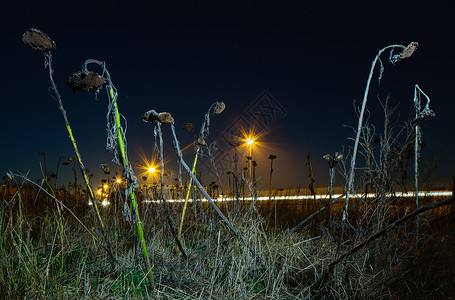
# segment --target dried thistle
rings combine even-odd
[[[185,123],[182,127],[182,129],[188,132],[194,129],[194,125],[191,123]]]
[[[106,83],[106,79],[100,75],[94,72],[89,72],[85,73],[80,71],[69,76],[66,82],[67,86],[73,90],[73,92],[77,91],[86,92],[100,88],[104,84]]]
[[[171,124],[174,120],[170,113],[165,112],[159,113],[158,113],[154,110],[150,110],[148,111],[142,115],[142,118],[144,122],[152,123],[155,121],[157,121],[162,124]]]
[[[223,110],[224,112],[225,107],[226,107],[224,102],[216,102],[216,107],[215,105],[213,113],[216,115],[218,115],[222,113]]]
[[[49,51],[55,49],[56,49],[56,43],[52,40],[51,40],[49,36],[43,32],[37,29],[33,28],[31,28],[24,33],[22,37],[22,41],[30,48],[37,51]]]

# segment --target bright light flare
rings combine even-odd
[[[116,179],[117,184],[121,184],[122,183],[122,179],[121,178],[117,178],[119,179]]]
[[[147,181],[149,180],[153,180],[154,176],[159,176],[160,170],[160,164],[156,164],[154,159],[149,159],[144,155],[139,154],[142,163],[137,167],[138,178],[147,177]]]
[[[252,146],[254,144],[254,140],[252,138],[248,138],[247,140],[246,138],[246,143],[250,146]]]

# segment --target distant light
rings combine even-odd
[[[102,191],[101,193],[101,190],[98,190],[97,193],[99,195],[101,195]]]
[[[254,140],[250,138],[249,137],[246,141],[247,144],[251,146],[253,143],[254,145]]]
[[[156,170],[153,166],[150,166],[148,169],[149,172],[153,174]]]
[[[104,184],[103,187],[104,189],[108,189],[108,185],[106,184]]]
[[[106,206],[110,204],[107,200],[104,200],[101,202],[102,206]]]

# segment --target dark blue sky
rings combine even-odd
[[[48,168],[53,172],[59,155],[74,156],[58,106],[48,93],[49,81],[47,71],[43,67],[43,55],[27,48],[20,39],[24,31],[32,27],[46,32],[58,45],[53,52],[54,76],[86,167],[93,171],[96,186],[101,178],[100,162],[111,164],[112,155],[105,150],[105,127],[107,100],[104,90],[95,101],[94,94],[72,93],[64,84],[69,74],[80,70],[85,59],[92,58],[105,61],[119,93],[119,108],[128,121],[128,149],[131,162],[140,159],[140,154],[151,158],[153,145],[153,127],[142,122],[140,115],[150,109],[169,112],[174,116],[182,147],[192,142],[192,136],[180,129],[185,122],[193,122],[198,130],[209,106],[216,101],[225,101],[226,111],[213,118],[210,138],[220,144],[223,152],[217,158],[233,154],[223,143],[223,134],[241,120],[251,123],[264,91],[268,91],[268,101],[282,111],[264,123],[256,121],[256,127],[268,133],[260,139],[266,147],[258,149],[253,158],[258,161],[257,175],[261,186],[268,187],[269,153],[279,156],[274,163],[274,187],[308,186],[307,152],[312,155],[316,186],[326,186],[328,179],[327,164],[322,155],[351,147],[353,131],[343,125],[357,126],[353,102],[360,106],[372,61],[380,49],[390,44],[407,44],[412,41],[420,42],[419,50],[410,58],[394,65],[387,62],[388,53],[382,56],[385,68],[379,88],[377,68],[374,76],[367,106],[371,112],[371,121],[376,124],[378,132],[382,130],[382,113],[376,94],[383,100],[390,92],[392,105],[399,105],[395,118],[404,121],[413,110],[414,84],[418,84],[432,98],[431,107],[436,113],[436,117],[422,121],[425,146],[422,165],[442,149],[447,149],[431,180],[448,184],[455,175],[453,112],[455,108],[453,96],[454,68],[453,5],[430,2],[423,4],[396,3],[391,6],[352,5],[344,2],[313,4],[281,4],[267,5],[260,1],[244,1],[229,5],[205,4],[196,1],[185,5],[164,5],[146,4],[136,1],[105,1],[99,4],[78,1],[66,2],[13,1],[4,5],[2,21],[2,45],[1,100],[3,104],[0,121],[3,128],[0,171],[3,175],[8,170],[30,170],[32,180],[39,177],[40,150],[48,153]],[[164,128],[167,161],[176,171],[170,131]],[[71,179],[70,168],[62,169],[63,183]],[[188,163],[192,162],[191,150],[184,155]]]

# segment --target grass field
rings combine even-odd
[[[127,222],[122,214],[123,201],[114,194],[110,205],[101,208],[101,215],[105,223],[117,262],[113,270],[108,253],[101,246],[103,240],[92,207],[87,205],[87,199],[67,192],[56,195],[69,208],[59,211],[54,199],[35,187],[24,184],[2,188],[0,291],[2,298],[69,298],[136,299],[145,298],[168,299],[250,299],[369,298],[391,299],[406,298],[446,298],[454,295],[455,246],[453,205],[448,205],[420,216],[418,245],[415,249],[415,222],[411,220],[384,235],[358,252],[349,256],[328,273],[328,265],[345,252],[378,231],[378,218],[373,212],[374,201],[354,204],[350,211],[350,225],[342,245],[340,254],[336,254],[342,204],[334,204],[333,222],[328,225],[328,211],[323,211],[300,229],[288,236],[289,229],[324,204],[317,201],[271,201],[217,203],[257,257],[227,229],[206,202],[194,201],[186,217],[181,241],[188,259],[183,258],[171,235],[161,203],[141,203],[140,208],[147,246],[150,254],[156,289],[152,290],[148,283],[137,237],[134,233],[134,222]],[[382,219],[383,228],[413,209],[398,199],[393,204],[387,205],[387,217]],[[170,211],[174,220],[179,221],[182,204],[170,203]],[[69,209],[77,216],[84,226],[70,214]],[[438,199],[421,199],[430,203]]]

